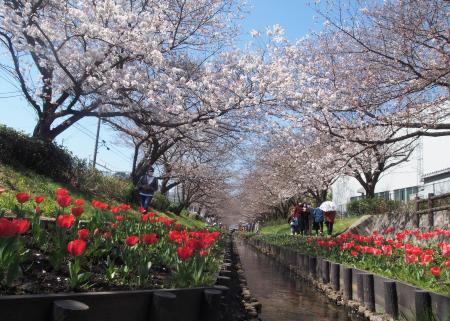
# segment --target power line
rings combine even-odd
[[[126,155],[112,144],[111,142],[108,143],[105,140],[102,140],[102,141],[105,145],[106,148],[108,144],[109,148],[113,151],[114,151],[119,154],[126,158],[126,160],[130,160],[130,157],[127,155]],[[94,133],[89,129],[80,124],[78,125],[81,127],[92,134],[93,137],[95,137],[95,133]]]
[[[119,150],[112,146],[107,144],[106,140],[101,140],[102,144],[99,146],[102,146],[106,148],[111,152],[117,156],[121,158],[126,161],[130,161],[130,158],[123,153]],[[80,124],[75,123],[74,126],[77,128],[83,133],[90,138],[95,141],[96,140],[95,135],[93,132],[84,126]]]

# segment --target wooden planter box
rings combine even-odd
[[[314,275],[315,279],[327,283],[333,280],[333,276],[331,272],[331,265],[335,264],[339,266],[339,283],[339,292],[343,293],[345,287],[344,276],[345,269],[351,269],[351,283],[346,286],[351,289],[351,299],[358,301],[369,308],[371,303],[364,299],[364,293],[373,298],[373,308],[374,312],[383,313],[388,313],[392,306],[397,310],[398,318],[402,320],[415,321],[430,321],[430,317],[426,315],[427,307],[432,314],[435,321],[450,321],[450,297],[421,289],[400,281],[386,278],[367,271],[349,267],[342,264],[331,262],[324,258],[318,257],[313,257],[292,249],[270,244],[265,244],[261,240],[257,243],[250,239],[250,244],[258,248],[265,247],[271,248],[272,255],[283,265],[294,265],[300,268],[307,274]],[[358,288],[358,277],[359,274],[371,275],[371,278],[365,277],[366,280],[373,279],[372,282],[361,282],[360,288]],[[395,288],[394,293],[386,290],[388,283]],[[311,263],[315,263],[315,268],[311,267]]]
[[[64,320],[105,321],[180,321],[217,320],[218,316],[214,311],[218,310],[220,298],[223,294],[220,289],[213,287],[204,288],[161,290],[152,290],[105,292],[75,293],[50,294],[46,295],[13,295],[0,297],[0,320],[5,321],[60,321]]]

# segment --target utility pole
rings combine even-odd
[[[98,117],[98,121],[97,128],[96,137],[94,153],[93,160],[93,168],[97,167],[96,166],[96,161],[98,149],[99,135],[100,129],[100,125],[101,119],[102,118]]]

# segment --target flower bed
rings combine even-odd
[[[256,239],[260,239],[268,243],[295,248],[306,254],[328,258],[335,262],[341,263],[399,280],[446,295],[450,297],[450,230],[439,229],[429,232],[406,230],[395,233],[394,228],[388,228],[381,233],[374,231],[372,235],[364,235],[345,233],[333,238],[329,237],[297,237],[286,235],[277,235],[255,236]]]
[[[123,290],[143,288],[192,287],[213,284],[218,269],[221,250],[221,236],[219,232],[203,230],[196,231],[185,228],[177,222],[152,212],[146,213],[141,209],[137,212],[132,210],[130,205],[120,204],[113,206],[94,200],[90,205],[95,214],[87,221],[82,220],[84,210],[88,205],[81,199],[72,199],[67,190],[59,188],[55,193],[58,206],[54,220],[49,224],[40,216],[42,203],[47,201],[41,196],[32,197],[25,193],[18,193],[14,217],[0,217],[0,277],[1,293],[7,294],[65,292],[69,290],[82,291]]]

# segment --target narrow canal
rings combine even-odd
[[[332,303],[323,295],[317,292],[307,283],[295,277],[287,268],[283,267],[271,258],[259,252],[242,242],[237,241],[237,246],[241,262],[244,270],[248,285],[253,296],[257,298],[262,305],[262,310],[261,317],[263,321],[311,321],[315,320],[328,321],[355,321],[360,319],[353,315],[350,315],[344,307],[337,306]]]

